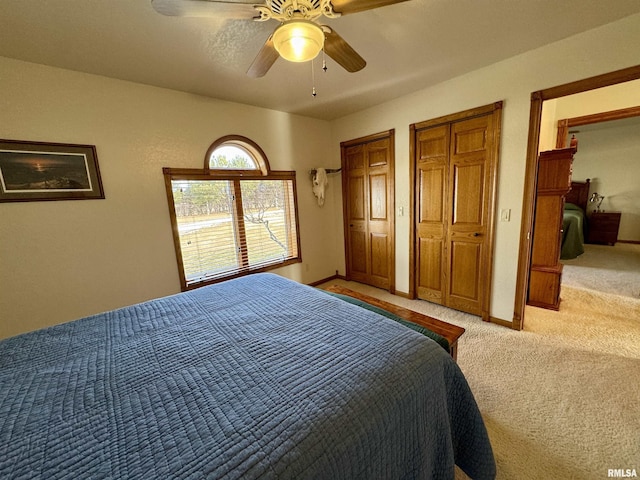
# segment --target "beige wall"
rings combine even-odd
[[[589,129],[583,128],[577,135],[579,139],[579,149],[574,157],[572,177],[577,180],[591,179],[591,192],[597,192],[605,196],[601,208],[606,211],[617,211],[622,213],[620,223],[618,240],[640,242],[640,119],[634,122],[624,121],[608,122]]]
[[[263,148],[273,169],[296,169],[303,263],[279,269],[283,275],[307,283],[335,274],[341,242],[334,234],[335,212],[341,208],[334,194],[340,190],[332,177],[325,206],[318,207],[312,194],[308,169],[326,165],[329,157],[330,127],[328,122],[146,86],[27,63],[0,57],[0,138],[96,145],[106,200],[0,203],[0,338],[161,296],[179,292],[179,282],[162,172],[162,166],[202,168],[205,152],[212,142],[223,135],[238,134],[251,138]]]
[[[370,109],[340,119],[332,124],[333,156],[339,156],[339,142],[394,128],[396,132],[396,207],[403,207],[406,213],[409,209],[409,124],[504,100],[503,120],[497,201],[497,209],[511,209],[511,222],[497,222],[491,315],[511,322],[513,318],[522,206],[531,92],[639,64],[637,46],[640,42],[640,14],[619,21],[541,48]],[[409,217],[396,217],[396,286],[399,291],[409,291]]]

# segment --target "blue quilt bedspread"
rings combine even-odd
[[[485,427],[466,381],[457,365],[436,342],[391,320],[316,290],[272,274],[259,274],[124,308],[0,341],[0,478],[90,479],[257,479],[454,479],[454,461],[475,480],[495,477],[495,464]]]

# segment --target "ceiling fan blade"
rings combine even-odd
[[[251,77],[256,78],[264,76],[279,57],[272,40],[273,34],[267,40],[254,60],[247,72],[247,75]]]
[[[334,12],[340,13],[344,15],[374,9],[398,3],[401,3],[408,0],[331,0]]]
[[[169,16],[196,17],[213,17],[233,19],[251,19],[259,16],[258,12],[253,8],[254,3],[240,3],[228,1],[202,0],[151,0],[152,6],[158,13]]]
[[[325,37],[324,49],[325,53],[345,69],[349,72],[356,72],[362,69],[366,66],[366,62],[345,40],[329,27],[323,26]]]

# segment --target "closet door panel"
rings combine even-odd
[[[488,115],[453,123],[451,127],[452,142],[450,160],[450,214],[447,234],[448,242],[448,257],[445,261],[449,270],[449,280],[447,286],[447,305],[478,315],[482,313],[485,289],[489,288],[482,274],[487,268],[485,249],[488,248],[486,236],[489,214],[488,191],[491,185],[492,157],[493,145],[491,132],[493,127],[492,117]]]
[[[418,168],[418,195],[420,208],[418,223],[423,224],[441,224],[444,220],[444,201],[446,177],[446,165],[433,164],[421,165]]]
[[[457,164],[453,166],[453,191],[457,193],[453,201],[452,224],[459,226],[463,225],[481,228],[483,220],[483,213],[484,179],[485,175],[484,168],[484,163],[477,163],[473,164]]]
[[[346,238],[345,243],[347,271],[347,278],[381,288],[393,290],[395,261],[394,240],[394,185],[392,141],[392,130],[374,136],[342,143],[343,186]]]
[[[481,246],[477,243],[461,240],[453,239],[451,242],[451,270],[452,274],[450,278],[449,291],[450,297],[457,297],[459,301],[475,301],[478,297],[478,286],[480,282],[480,268]]]
[[[444,297],[443,264],[445,256],[445,226],[448,173],[448,163],[449,137],[450,131],[448,126],[441,126],[417,132],[417,143],[416,182],[415,189],[417,193],[416,224],[416,240],[417,244],[416,273],[417,297],[437,303],[442,303]]]
[[[417,291],[419,298],[437,303],[442,303],[443,279],[443,260],[442,256],[443,248],[442,240],[434,238],[420,238],[418,244],[417,266],[419,265]]]
[[[347,203],[346,209],[348,226],[346,244],[348,251],[347,260],[349,269],[354,280],[359,281],[366,277],[368,270],[368,220],[367,216],[368,212],[367,202],[368,198],[368,184],[366,176],[366,152],[362,146],[356,146],[346,149],[346,171],[347,193],[346,197]]]
[[[370,220],[375,221],[387,221],[388,217],[387,204],[388,206],[387,189],[388,179],[385,171],[385,173],[378,174],[369,174],[369,187],[370,197],[369,201],[370,213]]]
[[[359,221],[364,221],[366,209],[365,206],[365,192],[364,175],[361,173],[357,172],[349,175],[349,208],[350,220]]]
[[[368,166],[371,167],[384,166],[388,165],[389,159],[389,143],[388,139],[383,139],[378,141],[368,143],[366,146],[368,162]]]
[[[367,257],[366,253],[367,249],[367,235],[365,231],[356,229],[352,229],[350,233],[350,249],[351,253],[350,258],[350,267],[351,271],[354,276],[363,275],[367,275]]]
[[[388,252],[389,239],[387,233],[377,233],[373,232],[370,237],[371,253],[371,275],[379,277],[382,282],[388,277],[390,265],[389,264],[389,250]]]

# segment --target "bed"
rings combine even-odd
[[[563,216],[561,252],[560,258],[564,260],[573,259],[584,253],[584,241],[587,225],[586,211],[589,195],[590,178],[583,182],[572,181],[570,190],[565,199]]]
[[[454,479],[454,462],[475,480],[495,478],[495,463],[485,427],[467,381],[449,354],[437,342],[397,322],[313,288],[265,272],[155,300],[3,340],[0,345],[0,478],[252,479],[261,478],[397,479],[401,478]]]

